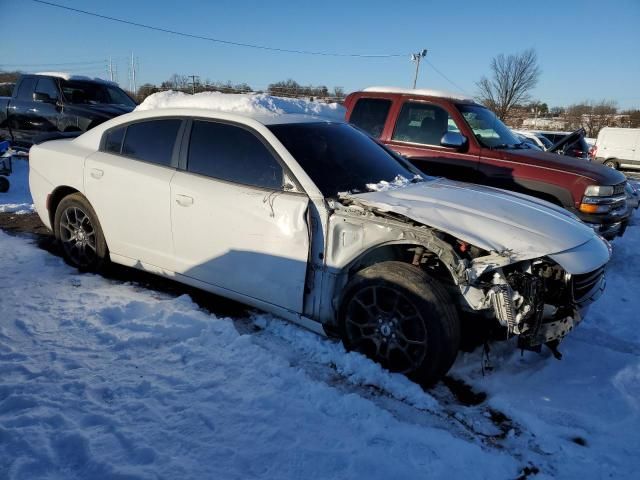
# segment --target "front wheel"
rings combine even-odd
[[[406,263],[391,261],[377,264],[357,272],[345,288],[339,313],[343,342],[348,350],[357,350],[392,371],[404,373],[411,378],[424,384],[432,384],[441,378],[449,369],[455,360],[460,345],[460,323],[456,308],[446,290],[435,280],[419,268]]]
[[[96,272],[102,270],[108,262],[108,252],[106,242],[96,215],[88,201],[80,194],[73,194],[64,198],[57,207],[54,220],[54,232],[57,240],[61,243],[64,257],[68,263],[82,271],[89,271]]]

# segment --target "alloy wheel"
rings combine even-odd
[[[400,291],[388,286],[370,286],[356,292],[347,305],[345,320],[346,333],[349,346],[373,359],[392,371],[407,373],[414,371],[422,365],[427,355],[427,332],[424,319],[414,304]]]

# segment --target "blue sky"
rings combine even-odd
[[[246,82],[255,88],[265,87],[271,82],[292,78],[300,83],[343,87],[347,92],[372,85],[411,86],[414,71],[407,54],[427,47],[429,61],[461,88],[452,85],[427,64],[422,65],[418,86],[476,93],[475,82],[489,71],[490,60],[497,54],[518,52],[532,46],[538,53],[542,75],[533,96],[552,105],[566,105],[588,99],[613,99],[623,108],[640,107],[640,0],[515,2],[511,1],[325,1],[320,2],[232,0],[208,1],[186,0],[125,1],[51,0],[64,5],[161,27],[229,40],[284,48],[359,53],[407,53],[406,57],[386,59],[367,59],[308,56],[225,46],[114,23],[23,0],[0,0],[0,10],[10,26],[0,45],[0,68],[8,69],[17,64],[25,70],[64,70],[82,74],[106,76],[104,63],[110,55],[117,64],[120,83],[127,87],[127,58],[132,50],[139,61],[138,85],[144,82],[159,83],[173,73],[194,74],[216,81]],[[57,66],[48,64],[87,61],[95,64]]]

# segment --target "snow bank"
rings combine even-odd
[[[336,103],[329,104],[318,102],[312,102],[302,99],[283,98],[262,94],[229,94],[217,92],[201,92],[193,95],[174,91],[166,91],[153,94],[147,97],[135,110],[148,110],[162,108],[200,108],[247,115],[254,115],[305,114],[325,117],[339,121],[344,121],[345,108]]]
[[[7,178],[10,182],[10,188],[8,192],[0,193],[0,213],[15,213],[20,214],[29,213],[34,211],[34,207],[30,192],[28,181],[28,161],[20,156],[13,156],[13,173]]]

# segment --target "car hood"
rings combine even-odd
[[[626,179],[622,173],[614,169],[608,168],[600,164],[594,163],[581,158],[578,158],[530,149],[523,149],[513,150],[483,149],[482,157],[495,158],[511,162],[542,167],[564,173],[568,172],[588,178],[600,185],[615,185],[624,182]]]
[[[582,223],[572,214],[547,202],[523,195],[498,189],[438,178],[432,180],[390,190],[356,194],[349,194],[347,198],[382,212],[394,212],[421,224],[435,228],[485,250],[509,255],[516,261],[544,256],[572,249],[597,238],[593,230]]]

